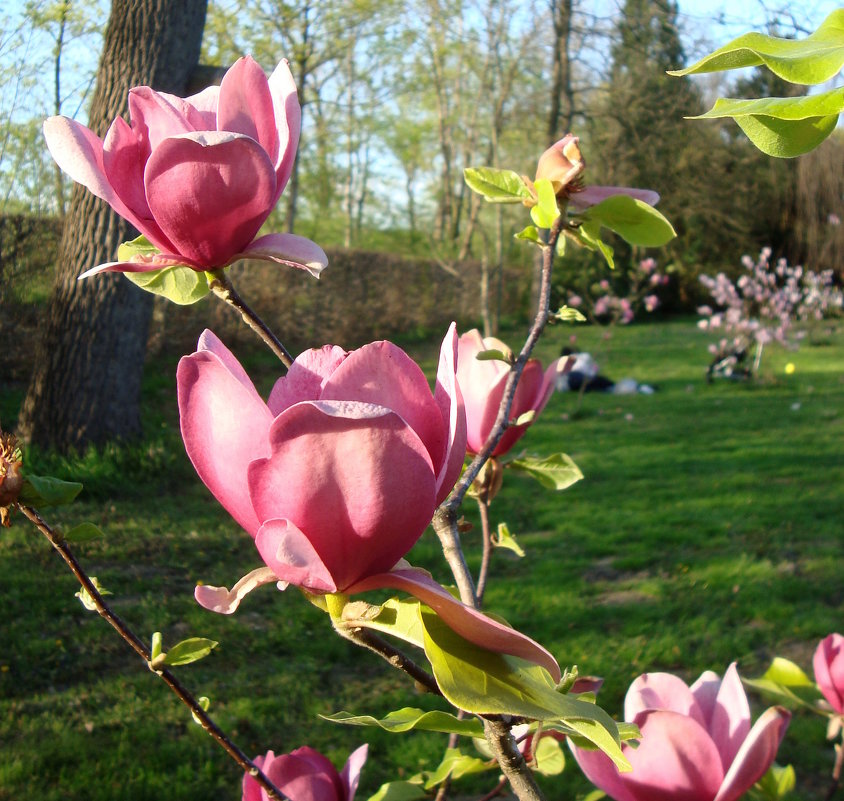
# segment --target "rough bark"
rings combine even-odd
[[[102,275],[80,282],[75,278],[83,269],[113,259],[120,243],[138,234],[104,204],[78,185],[72,195],[58,256],[56,282],[33,374],[19,422],[20,434],[37,446],[65,451],[118,438],[129,438],[140,434],[139,395],[152,298],[119,275]],[[113,0],[88,125],[102,137],[113,118],[125,113],[127,92],[131,86],[145,84],[164,91],[183,95],[198,60],[208,0]]]

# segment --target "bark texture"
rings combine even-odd
[[[79,282],[77,277],[84,269],[114,259],[119,244],[138,235],[135,230],[79,184],[73,190],[58,255],[56,281],[38,354],[18,425],[22,437],[38,446],[65,452],[114,439],[134,437],[141,432],[139,398],[152,296],[138,289],[121,275],[104,274]],[[197,65],[208,0],[113,0],[88,126],[102,137],[115,116],[126,114],[126,97],[130,87],[141,84],[183,95]]]

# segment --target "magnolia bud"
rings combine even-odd
[[[579,138],[568,134],[542,154],[537,165],[536,180],[547,179],[551,182],[557,196],[577,191],[579,178],[586,166],[579,148]]]
[[[23,477],[21,473],[21,453],[18,447],[16,438],[11,434],[0,432],[0,524],[6,527],[11,526],[8,507],[16,502],[23,484]]]

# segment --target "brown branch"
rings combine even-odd
[[[255,331],[286,368],[290,367],[294,359],[281,342],[258,315],[239,295],[229,279],[221,269],[210,274],[209,287],[211,292],[238,312],[246,324]]]
[[[544,797],[536,782],[532,772],[528,767],[511,734],[509,725],[500,720],[484,719],[484,727],[486,738],[501,768],[502,772],[509,782],[513,791],[521,801],[544,801]]]
[[[490,528],[489,509],[489,499],[479,497],[477,501],[478,505],[481,524],[482,536],[482,558],[478,576],[476,591],[476,599],[478,608],[482,607],[484,594],[488,576],[492,550],[492,537]]]
[[[203,728],[238,765],[245,772],[252,776],[266,791],[269,797],[277,801],[287,801],[286,797],[267,777],[229,738],[210,717],[195,698],[169,670],[153,664],[150,650],[118,615],[109,607],[93,582],[86,573],[62,536],[48,525],[34,508],[19,503],[18,507],[23,515],[44,535],[66,563],[84,590],[90,597],[99,615],[107,621],[146,664],[149,670],[161,678],[182,703],[186,705]]]

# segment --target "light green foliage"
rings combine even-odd
[[[153,654],[151,662],[154,667],[159,667],[163,665],[174,666],[189,664],[208,656],[219,643],[210,639],[198,637],[189,638],[179,642],[166,652],[160,650],[161,646],[160,637],[157,642],[154,634],[152,651],[159,650],[158,654]]]
[[[563,305],[554,315],[554,317],[561,322],[567,322],[571,323],[576,322],[586,322],[586,318],[578,309]]]
[[[535,226],[531,225],[526,227],[517,233],[514,238],[534,243],[535,244],[540,245],[544,244],[542,239],[540,238],[538,230]]]
[[[95,524],[89,522],[85,522],[75,526],[63,534],[65,540],[72,543],[83,543],[105,537],[103,533]]]
[[[536,181],[535,186],[537,193],[537,204],[531,208],[531,218],[538,228],[543,229],[550,229],[559,215],[559,211],[556,198],[552,184],[549,179],[540,179]]]
[[[36,507],[57,506],[71,504],[84,487],[81,483],[67,481],[52,477],[42,477],[34,475],[27,475],[25,479],[19,495],[19,502]]]
[[[837,125],[839,115],[844,109],[844,88],[839,88],[822,94],[791,98],[764,98],[753,100],[719,98],[710,111],[691,119],[733,118],[749,138],[760,150],[768,155],[780,158],[792,158],[811,151],[830,135]]]
[[[507,467],[516,471],[524,473],[534,478],[547,488],[557,490],[564,490],[583,478],[583,474],[574,462],[566,453],[556,453],[543,458],[528,456],[522,456],[507,463]]]
[[[533,755],[535,763],[535,770],[542,775],[551,776],[558,775],[564,771],[566,763],[565,754],[560,744],[556,739],[549,737],[540,738],[534,749]]]
[[[578,217],[582,219],[590,237],[597,239],[600,227],[605,227],[615,232],[630,244],[647,247],[659,247],[666,244],[676,236],[673,226],[657,209],[642,201],[628,195],[618,194],[607,198],[601,202],[588,208]]]
[[[464,180],[471,189],[482,196],[487,201],[493,203],[518,203],[533,199],[532,193],[521,176],[511,170],[482,167],[480,168],[464,168]]]
[[[367,801],[415,801],[427,797],[426,793],[419,784],[407,781],[395,781],[382,784],[378,790]]]
[[[767,801],[779,801],[787,796],[794,790],[796,783],[796,778],[794,769],[791,765],[781,766],[774,764],[754,786],[753,793],[757,794]]]
[[[745,684],[774,702],[792,708],[806,708],[816,711],[820,711],[817,702],[823,697],[816,685],[799,666],[787,659],[780,657],[775,657],[770,666],[759,679],[742,679]]]
[[[830,14],[816,31],[803,40],[786,39],[753,32],[742,35],[687,68],[669,71],[670,75],[681,76],[764,65],[776,75],[792,83],[815,85],[822,83],[834,77],[844,65],[844,9],[837,9]]]
[[[465,754],[459,749],[446,749],[444,757],[437,769],[427,776],[424,785],[425,789],[430,790],[439,785],[448,778],[458,779],[464,776],[491,770],[493,766],[476,757]]]
[[[476,353],[475,358],[480,361],[490,361],[499,360],[511,365],[513,364],[514,360],[512,351],[505,352],[497,349],[489,349]]]
[[[88,611],[97,611],[97,607],[92,597],[86,588],[82,588],[74,594]],[[90,576],[90,580],[94,587],[101,596],[106,596],[113,594],[99,583],[98,579],[94,576]]]
[[[198,704],[203,711],[207,712],[211,704],[210,699],[206,696],[201,696],[197,698]],[[191,715],[194,722],[198,725],[202,726],[203,722],[195,711],[191,711]]]
[[[364,603],[353,602],[347,605],[343,612],[343,620],[346,625],[369,628],[398,638],[420,648],[423,646],[423,632],[419,614],[420,602],[415,600],[403,600],[392,597],[378,608]]]
[[[127,272],[123,275],[134,284],[148,292],[162,296],[179,305],[190,305],[200,300],[209,293],[208,280],[204,272],[194,270],[186,266],[175,266],[147,272]],[[134,240],[121,244],[118,249],[118,261],[131,261],[135,256],[151,257],[159,252],[143,235]]]
[[[525,556],[525,552],[517,542],[515,538],[511,533],[506,523],[503,522],[498,524],[497,533],[492,536],[492,542],[495,547],[506,549],[511,551],[521,558]]]
[[[466,736],[477,737],[483,736],[483,727],[477,718],[460,719],[450,713],[439,711],[425,711],[411,706],[388,713],[382,720],[368,715],[355,715],[345,712],[339,712],[332,715],[321,715],[324,719],[338,723],[361,726],[377,726],[387,731],[397,733],[409,731],[413,729],[446,733],[454,733]]]

